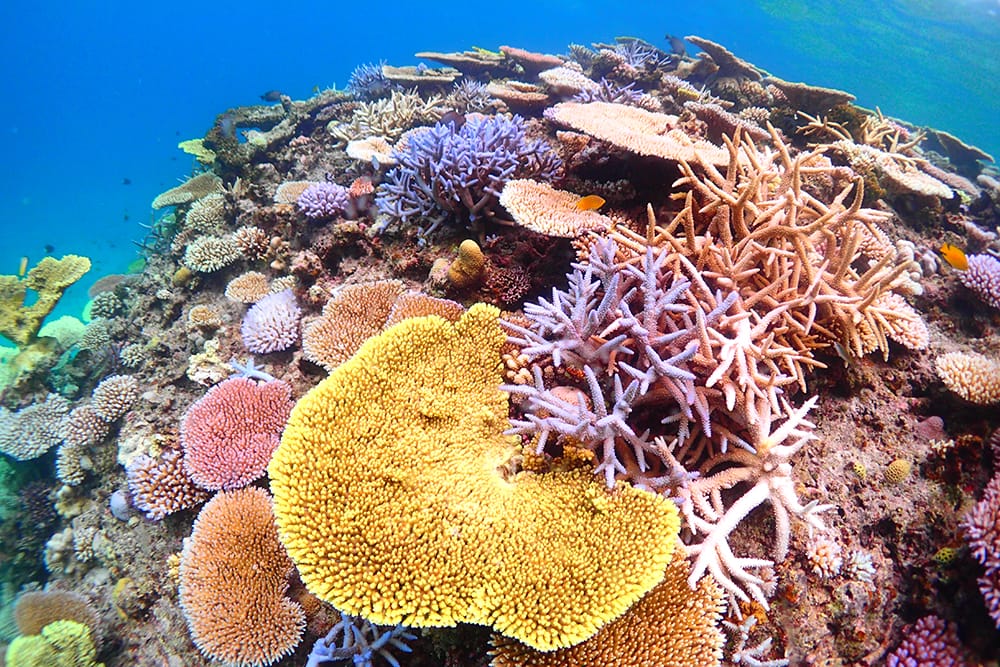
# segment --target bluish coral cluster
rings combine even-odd
[[[1000,309],[1000,260],[989,254],[968,255],[968,265],[966,270],[960,272],[959,277],[962,283],[971,290],[976,293],[978,297],[988,304],[995,308]]]
[[[634,81],[624,85],[602,78],[597,89],[586,89],[574,96],[573,101],[585,103],[596,102],[606,102],[641,107],[644,99],[645,93],[642,89],[635,87]]]
[[[322,664],[331,663],[351,664],[357,667],[373,667],[376,656],[380,657],[392,667],[400,667],[400,663],[392,651],[407,653],[413,651],[407,643],[417,637],[404,626],[398,625],[392,628],[383,628],[358,617],[342,614],[340,621],[333,626],[326,636],[318,639],[308,657],[306,667],[317,667]]]
[[[362,100],[369,101],[387,96],[393,88],[392,84],[384,75],[382,69],[386,62],[382,61],[378,63],[367,63],[356,67],[350,76],[346,89],[349,93]]]
[[[561,174],[562,162],[545,141],[527,138],[524,118],[519,117],[468,117],[464,123],[439,122],[434,127],[410,133],[403,150],[396,153],[399,164],[387,174],[385,182],[379,187],[376,200],[379,211],[390,219],[386,223],[399,222],[407,223],[419,218],[431,223],[423,232],[429,234],[446,219],[453,217],[465,223],[496,216],[500,193],[505,183],[512,179],[529,178],[551,182]]]
[[[298,198],[296,204],[306,217],[315,220],[320,220],[332,218],[343,213],[350,203],[350,198],[347,188],[332,182],[318,182],[306,188]]]

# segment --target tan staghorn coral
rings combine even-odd
[[[581,197],[573,193],[558,190],[547,184],[529,179],[516,179],[507,182],[504,186],[499,200],[517,224],[544,235],[571,238],[580,236],[589,231],[601,231],[609,229],[612,225],[612,219],[593,210],[581,210],[576,206]]]
[[[724,608],[723,591],[710,577],[704,577],[693,590],[686,584],[689,566],[682,549],[678,549],[662,581],[624,614],[604,627],[588,640],[573,647],[546,652],[538,651],[512,639],[501,636],[494,636],[491,667],[607,667],[615,665],[654,665],[658,667],[713,667],[720,664],[724,638],[718,626]]]
[[[706,141],[694,139],[677,128],[677,116],[653,112],[627,105],[604,102],[563,102],[545,111],[547,117],[554,121],[638,155],[652,156],[670,160],[719,165],[725,165],[730,157],[726,151]]]
[[[321,316],[303,329],[303,353],[306,359],[331,371],[351,357],[367,339],[381,331],[396,299],[405,289],[402,281],[387,280],[343,286],[325,306]]]
[[[284,595],[294,568],[279,540],[274,522],[271,497],[264,489],[251,487],[229,492],[219,492],[200,512],[183,550],[180,566],[180,600],[194,643],[206,657],[224,662],[255,666],[269,665],[292,652],[300,641],[305,625],[305,615],[301,607]]]
[[[25,347],[35,340],[44,320],[53,310],[67,288],[76,282],[90,270],[91,264],[88,258],[75,255],[67,255],[58,260],[47,256],[28,271],[26,277],[22,279],[12,275],[0,275],[0,334],[21,347]]]
[[[377,623],[448,627],[460,622],[484,623],[543,651],[573,645],[593,635],[601,626],[620,615],[661,580],[673,554],[678,521],[675,505],[666,499],[621,484],[610,490],[584,467],[544,473],[510,470],[511,458],[519,452],[518,441],[502,434],[508,413],[507,395],[499,390],[501,375],[500,352],[505,340],[496,308],[477,303],[455,325],[434,316],[407,319],[373,339],[297,403],[269,468],[280,535],[309,591],[343,611]]]
[[[978,354],[957,352],[953,352],[937,357],[935,364],[938,375],[949,389],[967,401],[981,405],[990,405],[1000,402],[1000,361]]]

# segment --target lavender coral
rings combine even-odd
[[[532,178],[550,181],[560,175],[561,161],[545,141],[528,139],[525,132],[525,121],[519,116],[469,117],[459,128],[455,122],[439,123],[432,127],[409,133],[405,148],[396,154],[400,164],[389,172],[376,197],[376,203],[381,213],[389,217],[387,223],[398,221],[406,223],[419,217],[431,223],[424,231],[428,234],[450,216],[473,223],[497,215],[498,199],[505,183],[511,179]]]
[[[250,352],[262,354],[285,350],[296,344],[299,334],[299,323],[301,311],[291,290],[290,289],[266,296],[256,303],[247,313],[241,325],[241,334],[245,345]]]
[[[1000,260],[987,254],[968,255],[968,268],[959,274],[961,282],[985,302],[995,308],[1000,309]]]
[[[937,616],[926,616],[907,628],[903,641],[886,659],[886,667],[965,667],[971,664],[966,657],[966,653],[953,627]]]
[[[650,247],[640,267],[628,265],[619,268],[615,261],[617,243],[603,238],[591,246],[589,263],[573,265],[568,291],[553,289],[552,300],[525,305],[525,313],[532,325],[527,328],[506,324],[514,335],[510,338],[530,359],[550,358],[554,367],[566,366],[582,374],[588,394],[575,397],[563,387],[547,389],[536,365],[534,385],[508,385],[503,389],[527,397],[524,420],[512,420],[512,433],[538,435],[537,448],[541,453],[552,435],[570,439],[596,450],[599,461],[597,471],[604,474],[609,488],[617,475],[643,475],[652,468],[646,454],[660,452],[645,433],[637,433],[626,421],[639,402],[666,398],[676,403],[680,412],[663,421],[678,421],[681,439],[687,436],[688,424],[697,415],[708,431],[707,408],[694,392],[694,376],[684,365],[699,349],[694,320],[714,321],[732,302],[725,299],[711,314],[695,310],[683,298],[691,282],[675,277],[663,264],[664,254],[655,255]],[[615,448],[619,439],[631,445],[631,453]],[[667,459],[670,470],[674,462]]]
[[[989,614],[1000,629],[1000,474],[994,476],[985,488],[982,498],[973,507],[965,517],[962,524],[972,555],[984,568],[984,575],[977,580]],[[991,441],[994,445],[1000,445],[1000,429],[993,434]]]
[[[310,185],[302,192],[296,201],[298,207],[306,217],[316,221],[335,217],[343,212],[348,207],[350,200],[347,188],[331,182],[321,182]]]

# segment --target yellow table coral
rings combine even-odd
[[[384,625],[449,626],[461,622],[483,623],[544,651],[582,642],[623,612],[662,579],[673,553],[679,521],[672,502],[622,484],[609,491],[587,468],[545,473],[508,472],[519,442],[502,434],[507,425],[508,399],[498,388],[501,378],[500,349],[505,340],[495,307],[477,303],[455,325],[435,315],[407,319],[366,342],[354,356],[297,403],[269,469],[280,536],[310,591],[343,611]]]
[[[35,339],[44,319],[55,307],[65,290],[90,270],[91,264],[88,258],[75,255],[68,255],[58,260],[46,256],[34,267],[30,269],[23,280],[13,275],[0,275],[0,334],[23,348]],[[29,288],[38,294],[31,305],[26,304]]]

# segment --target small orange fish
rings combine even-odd
[[[576,203],[577,210],[584,211],[590,211],[600,209],[605,203],[605,199],[597,195],[588,195],[580,198]]]
[[[26,256],[22,256],[19,266],[18,277],[23,278],[26,274],[28,262],[29,258]]]
[[[968,261],[965,253],[957,247],[948,243],[944,243],[939,250],[945,261],[954,268],[965,271],[968,267]]]

